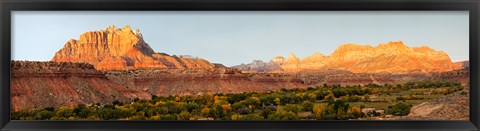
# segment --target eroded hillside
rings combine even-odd
[[[358,74],[342,71],[310,71],[295,73],[242,73],[238,69],[226,68],[194,69],[182,68],[184,69],[150,69],[123,71],[101,71],[95,70],[92,65],[83,63],[55,62],[14,62],[11,63],[12,69],[11,90],[12,104],[12,108],[16,110],[28,108],[36,108],[66,106],[75,106],[80,103],[86,104],[101,103],[110,103],[115,100],[127,102],[137,98],[148,100],[151,99],[151,95],[163,96],[172,95],[180,95],[178,96],[223,93],[258,92],[274,91],[284,88],[304,88],[329,84],[351,85],[366,84],[372,83],[377,84],[389,84],[402,83],[410,81],[460,81],[464,83],[468,82],[469,70],[460,70],[440,73],[414,74]]]

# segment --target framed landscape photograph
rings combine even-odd
[[[478,29],[479,0],[455,1],[451,0],[395,1],[239,1],[235,0],[221,1],[170,1],[164,0],[126,1],[120,0],[102,1],[88,0],[66,1],[45,0],[39,1],[28,0],[12,1],[1,1],[2,32],[1,99],[1,130],[224,130],[438,130],[478,130]]]

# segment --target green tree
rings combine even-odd
[[[315,101],[317,97],[317,95],[313,93],[309,93],[308,95],[308,99],[311,101]]]
[[[55,116],[60,117],[67,118],[76,116],[75,115],[75,113],[74,108],[66,107],[61,107],[55,112]]]
[[[262,116],[264,118],[268,118],[268,116],[274,113],[275,113],[275,109],[273,108],[267,107],[261,110],[263,111],[260,112],[260,116]]]
[[[169,115],[160,115],[160,120],[176,120],[177,118],[177,116],[172,114],[167,114]]]
[[[201,115],[205,117],[211,117],[210,113],[211,115],[210,111],[211,109],[207,107],[206,107],[201,110]]]
[[[121,106],[123,106],[123,103],[118,100],[116,100],[112,102],[112,105]]]
[[[329,94],[325,96],[324,99],[324,100],[329,101],[334,101],[335,97],[333,94]]]
[[[280,111],[276,111],[276,112],[268,116],[267,120],[299,120],[298,116],[295,114],[291,112]]]
[[[239,119],[238,117],[237,120],[263,120],[265,119],[261,116],[253,114],[250,114],[246,115],[240,115]]]
[[[147,118],[142,115],[135,115],[137,116],[133,116],[129,119],[132,120],[147,120],[145,119]]]
[[[53,117],[55,114],[53,111],[49,110],[41,110],[35,114],[34,119],[37,120],[47,120]]]
[[[243,107],[241,108],[237,111],[237,112],[242,115],[251,113],[251,110],[247,107]]]
[[[397,103],[396,103],[392,105],[388,106],[387,113],[389,114],[402,116],[407,115],[410,113],[410,110],[412,106],[411,104],[408,104],[401,102]]]
[[[186,110],[183,111],[179,114],[177,116],[177,120],[191,120],[189,119],[193,116],[190,114],[191,113]]]
[[[285,104],[284,110],[288,112],[292,112],[296,114],[298,113],[298,106],[294,104],[287,104],[286,106]]]
[[[314,104],[313,103],[308,101],[304,101],[302,105],[304,111],[312,111],[313,109]]]
[[[90,116],[93,112],[93,111],[89,109],[83,104],[78,104],[78,106],[74,109],[74,113],[80,118],[86,118]]]

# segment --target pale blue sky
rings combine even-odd
[[[329,55],[341,44],[348,43],[366,44],[375,46],[381,43],[403,40],[407,46],[428,46],[434,49],[447,52],[454,61],[468,60],[469,31],[468,22],[468,11],[384,11],[380,12],[366,11],[361,12],[341,11],[207,11],[155,11],[147,12],[133,11],[129,12],[107,11],[103,12],[95,11],[13,11],[12,16],[12,60],[24,60],[47,61],[53,57],[55,52],[62,48],[69,39],[79,39],[79,35],[85,32],[103,29],[110,25],[114,25],[120,28],[130,24],[133,29],[139,29],[143,35],[146,42],[157,52],[162,52],[170,54],[198,56],[215,63],[221,63],[228,66],[237,65],[243,63],[249,63],[253,60],[262,60],[267,61],[276,56],[282,56],[287,57],[289,53],[294,53],[301,58],[308,56],[316,52]]]

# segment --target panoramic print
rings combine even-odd
[[[343,11],[274,11],[198,11],[106,12],[84,11],[44,11],[40,12],[14,11],[12,15],[11,108],[11,120],[265,120],[469,120],[469,42],[468,11],[441,11],[437,12],[419,11],[365,11],[361,12]]]

